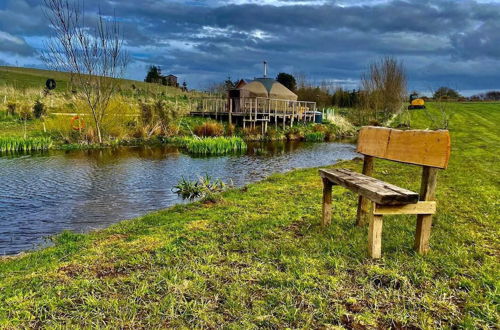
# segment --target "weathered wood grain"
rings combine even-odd
[[[345,169],[334,169],[330,170],[326,169],[321,169],[319,174],[323,177],[337,184],[347,188],[380,205],[400,205],[417,203],[419,198],[417,193],[399,187],[371,177]]]
[[[436,202],[432,201],[423,201],[416,204],[410,204],[399,206],[393,206],[375,205],[373,213],[375,215],[389,215],[406,214],[410,214],[419,215],[417,214],[428,215],[436,213]]]
[[[424,254],[428,253],[429,249],[429,244],[432,225],[432,215],[423,214],[419,214],[417,217],[417,223],[416,228],[414,249],[420,254]],[[421,188],[421,192],[420,199],[423,201],[434,201],[437,183],[437,169],[432,167],[424,166],[423,170]]]
[[[368,199],[360,195],[358,201],[356,224],[358,226],[362,226],[370,221],[371,214],[370,210],[372,202]],[[374,164],[374,157],[366,155],[364,158],[362,174],[369,176],[372,176],[373,172]]]
[[[323,227],[327,226],[331,223],[332,207],[332,191],[333,183],[328,180],[324,178],[323,179],[323,204],[322,221],[321,223]]]
[[[368,236],[368,245],[369,253],[372,258],[376,259],[381,257],[382,235],[383,220],[383,216],[379,215],[374,215],[370,220]]]
[[[442,168],[447,168],[450,153],[450,136],[447,130],[430,131],[428,130],[411,130],[405,131],[379,127],[366,126],[360,130],[357,147],[357,151],[362,154],[395,161],[413,164]]]

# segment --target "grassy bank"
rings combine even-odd
[[[264,181],[224,193],[219,201],[178,206],[115,225],[108,229],[85,235],[66,233],[56,238],[56,246],[15,258],[8,258],[0,262],[0,324],[7,327],[75,326],[148,327],[156,326],[173,327],[302,327],[341,326],[349,328],[380,327],[407,327],[428,328],[458,326],[473,328],[498,326],[499,237],[500,231],[498,206],[499,184],[500,104],[480,105],[456,104],[451,122],[452,154],[449,168],[439,173],[437,194],[438,209],[432,233],[430,254],[423,258],[412,251],[415,220],[412,216],[386,217],[383,235],[383,259],[374,262],[366,257],[367,229],[354,226],[357,196],[343,189],[334,188],[333,224],[324,230],[319,227],[321,208],[321,183],[316,169],[296,170],[286,174],[274,175]],[[420,171],[418,167],[376,160],[376,177],[415,190],[419,187]],[[424,128],[432,125],[422,110],[412,112],[412,126]],[[360,171],[360,160],[336,165]]]

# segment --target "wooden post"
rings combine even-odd
[[[321,224],[323,227],[327,226],[331,223],[332,207],[332,191],[333,183],[329,180],[325,178],[322,179],[323,183],[323,201],[322,216],[322,220]]]
[[[372,204],[369,200],[361,196],[359,196],[358,200],[358,204],[356,224],[358,226],[362,226],[369,222],[372,215],[370,208],[371,208]],[[374,158],[371,156],[364,156],[363,170],[362,173],[368,176],[372,176],[373,170]]]
[[[275,119],[275,128],[277,131],[278,125],[278,121],[277,114],[276,103],[275,101],[275,106],[273,110],[274,111]],[[271,103],[271,100],[270,101]]]
[[[229,109],[228,120],[230,125],[232,125],[232,107],[233,103],[232,99],[230,99],[228,100],[229,104]]]
[[[369,226],[368,241],[369,253],[372,259],[376,259],[381,257],[381,244],[383,221],[383,215],[375,215],[371,217]]]
[[[285,130],[286,126],[286,110],[287,109],[283,110],[283,130]]]
[[[420,254],[426,254],[429,250],[429,242],[432,224],[432,215],[417,215],[417,220],[414,249]],[[433,167],[423,166],[422,180],[421,184],[420,199],[422,201],[434,201],[437,181],[437,173],[438,169]]]

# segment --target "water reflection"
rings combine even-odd
[[[123,219],[132,218],[159,209],[183,202],[171,189],[182,176],[191,179],[206,173],[215,178],[220,178],[227,182],[232,180],[235,185],[239,186],[262,179],[272,173],[288,171],[294,168],[328,165],[342,159],[349,159],[355,156],[354,146],[342,143],[320,143],[316,144],[294,143],[272,143],[268,144],[250,144],[246,155],[203,158],[191,157],[172,147],[125,147],[113,149],[63,152],[59,151],[14,157],[0,157],[0,254],[10,254],[40,246],[46,237],[66,229],[80,232],[104,227]]]

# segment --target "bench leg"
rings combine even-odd
[[[325,178],[323,178],[323,201],[322,216],[322,220],[321,225],[324,227],[330,224],[331,223],[332,203],[332,189],[333,185],[332,182]]]
[[[381,257],[381,239],[382,235],[383,215],[372,215],[370,219],[368,237],[369,253],[372,259],[377,259]]]
[[[356,223],[357,226],[364,226],[365,224],[370,222],[370,217],[371,219],[372,214],[371,210],[370,210],[372,202],[369,200],[359,195]]]
[[[432,224],[432,215],[417,215],[417,222],[415,238],[415,243],[414,248],[417,253],[424,255],[429,251],[429,243]]]

